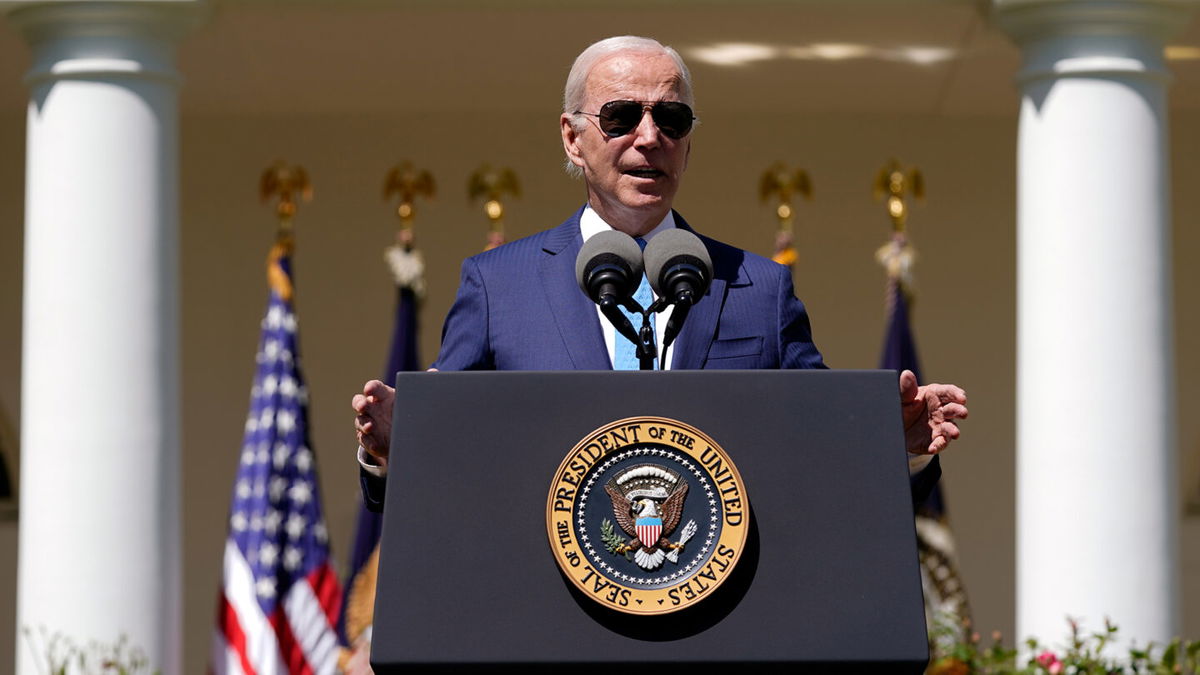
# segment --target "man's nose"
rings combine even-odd
[[[658,145],[660,141],[660,130],[655,123],[652,117],[650,106],[644,106],[641,119],[634,131],[635,135],[635,145],[642,147],[654,147]]]

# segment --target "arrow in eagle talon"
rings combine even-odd
[[[690,538],[694,536],[697,529],[696,522],[690,519],[683,531],[682,535],[676,544],[677,548],[670,551],[667,555],[667,559],[674,563],[678,563],[679,552]]]

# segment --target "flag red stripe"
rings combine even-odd
[[[330,566],[326,563],[316,568],[309,574],[307,579],[331,627],[336,626],[340,610],[342,595],[340,585]]]
[[[293,634],[282,604],[276,606],[275,610],[268,619],[276,635],[279,645],[280,652],[288,671],[292,675],[313,675],[313,671],[305,656],[301,646]]]
[[[249,659],[246,646],[246,638],[238,619],[236,611],[222,591],[218,600],[218,627],[224,637],[229,648],[232,648],[238,657],[245,675],[255,675],[256,672]]]

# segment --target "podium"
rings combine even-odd
[[[708,663],[818,672],[922,672],[929,656],[896,375],[893,371],[672,371],[666,372],[398,373],[371,658],[376,673],[429,669],[553,668],[597,672],[627,665],[674,670]],[[647,416],[666,418],[694,427],[723,448],[738,470],[749,506],[748,534],[736,565],[708,597],[674,613],[631,615],[590,597],[559,568],[547,530],[548,499],[559,467],[581,439],[614,421]]]

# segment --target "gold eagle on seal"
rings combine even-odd
[[[624,554],[644,569],[652,570],[662,566],[664,559],[678,563],[679,552],[696,529],[694,522],[689,522],[680,540],[674,544],[668,539],[680,522],[689,485],[677,471],[656,464],[638,464],[621,471],[604,485],[612,502],[615,519],[630,539],[621,543],[616,536],[606,532],[604,538],[611,553]]]

